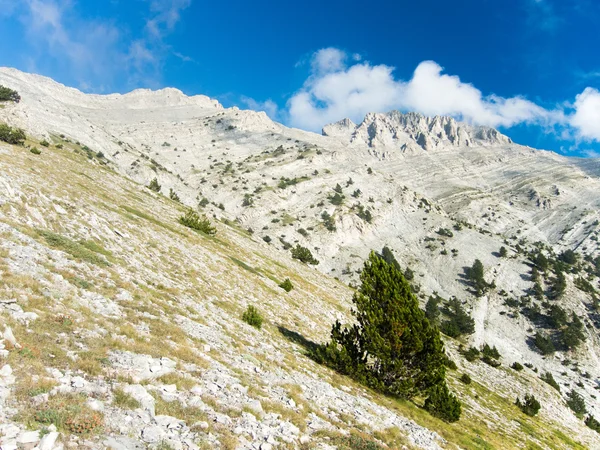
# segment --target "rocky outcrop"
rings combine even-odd
[[[346,139],[351,143],[365,144],[373,148],[396,148],[403,151],[421,149],[427,151],[460,147],[506,145],[512,143],[511,139],[492,128],[470,125],[458,122],[452,117],[443,116],[427,117],[420,114],[411,112],[404,114],[398,111],[392,111],[386,114],[380,113],[368,113],[360,125],[354,125],[348,118],[324,127],[322,131],[322,135]]]

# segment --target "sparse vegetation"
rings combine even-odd
[[[171,188],[170,189],[169,194],[169,198],[174,201],[179,202],[180,202],[180,199],[177,193]]]
[[[21,98],[18,92],[2,85],[0,85],[0,102],[7,101],[11,101],[16,103],[20,103]]]
[[[249,305],[245,311],[242,316],[242,320],[254,327],[258,329],[262,328],[263,318],[255,306]]]
[[[568,398],[566,402],[567,406],[571,409],[578,418],[582,418],[587,412],[587,410],[584,399],[577,391],[571,390],[568,394]]]
[[[559,392],[560,392],[560,387],[556,381],[555,380],[553,376],[550,372],[545,372],[540,378]]]
[[[13,128],[4,123],[0,123],[0,140],[9,144],[16,145],[23,145],[26,138],[25,132],[21,129],[17,128]]]
[[[516,403],[515,401],[516,406],[520,408],[522,412],[529,416],[534,416],[538,413],[541,408],[541,404],[538,401],[533,394],[526,394],[522,402],[517,396]]]
[[[211,223],[209,219],[204,216],[200,217],[197,212],[190,208],[185,214],[185,215],[179,218],[179,223],[187,227],[205,234],[208,235],[215,235],[217,231],[215,227]]]
[[[487,283],[484,277],[484,267],[480,260],[477,258],[471,267],[465,270],[467,278],[471,281],[474,288],[477,296],[483,295],[489,288],[493,287],[493,284]]]
[[[158,182],[157,178],[153,178],[155,179],[152,179],[147,187],[151,190],[158,193],[159,191],[160,193],[161,188],[160,184]]]
[[[287,292],[289,292],[293,289],[293,285],[288,277],[283,282],[278,285]]]
[[[297,259],[302,262],[308,264],[315,265],[319,264],[319,261],[315,259],[309,249],[298,244],[293,249],[292,247],[291,252],[292,258]]]
[[[138,408],[141,406],[139,402],[130,395],[124,392],[122,388],[117,388],[114,392],[113,404],[118,407],[133,410]]]
[[[515,361],[510,367],[514,370],[517,371],[522,371],[524,369],[523,365]]]

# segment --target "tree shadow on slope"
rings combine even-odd
[[[457,276],[456,281],[464,286],[465,286],[465,290],[472,295],[476,296],[477,292],[473,286],[473,282],[471,280],[468,275],[468,270],[469,272],[470,268],[471,267],[465,266],[463,268],[462,266],[463,271],[462,273],[458,273]]]
[[[278,325],[278,330],[284,337],[290,341],[303,347],[308,355],[314,355],[320,345],[308,339],[301,334],[295,331],[293,331],[281,325]]]

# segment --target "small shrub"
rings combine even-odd
[[[23,145],[26,138],[25,132],[21,129],[11,127],[4,123],[0,123],[0,140],[9,144],[18,145]]]
[[[430,414],[447,422],[455,422],[459,420],[461,413],[461,404],[457,397],[449,391],[446,383],[434,386],[430,391],[429,396],[425,402],[424,407]]]
[[[471,377],[467,374],[465,373],[461,375],[460,380],[462,382],[465,384],[469,384],[472,382]]]
[[[149,184],[147,187],[151,190],[158,193],[161,189],[161,187],[157,180],[157,178],[154,178]]]
[[[493,359],[499,359],[501,356],[496,347],[491,347],[487,344],[486,343],[483,347],[482,352],[483,356],[488,356]]]
[[[506,247],[502,246],[503,247],[500,247],[499,253],[500,257],[506,257],[508,252],[507,251]]]
[[[177,193],[171,188],[170,187],[169,198],[172,200],[178,202],[180,202],[180,199]]]
[[[545,372],[540,378],[559,392],[560,392],[560,387],[553,377],[551,373],[549,372]]]
[[[472,362],[473,362],[479,357],[480,353],[478,349],[474,347],[470,347],[469,349],[463,352],[463,355],[467,361]]]
[[[451,370],[455,370],[458,368],[455,362],[446,354],[443,355],[443,360],[444,366],[450,369]]]
[[[255,306],[249,305],[246,311],[243,313],[242,318],[245,322],[254,327],[260,329],[262,325],[263,321],[262,317]]]
[[[304,263],[315,265],[319,264],[319,261],[315,259],[309,249],[298,244],[297,243],[296,247],[291,250],[292,258],[297,259]]]
[[[245,194],[242,202],[242,206],[247,207],[253,206],[254,204],[254,199],[252,195],[250,194]]]
[[[585,420],[585,425],[597,432],[600,433],[600,422],[593,417],[592,415],[588,415]]]
[[[204,216],[200,217],[197,212],[189,208],[185,215],[179,218],[179,223],[187,227],[203,233],[209,235],[215,235],[217,231],[215,227],[212,226],[210,220]]]
[[[48,141],[44,140],[40,142],[40,145],[45,147],[49,147],[50,143]]]
[[[533,417],[538,413],[541,407],[539,401],[532,395],[526,394],[523,402],[517,397],[515,405],[520,408],[522,412],[529,416]]]
[[[567,406],[573,411],[578,418],[582,418],[587,411],[586,405],[582,397],[579,393],[572,389],[568,394]]]
[[[262,236],[264,237],[262,238],[264,242],[269,243],[272,241],[271,237],[267,235],[264,235],[266,236]]]
[[[344,195],[337,192],[335,192],[335,194],[331,196],[328,197],[330,203],[336,206],[342,205],[344,202]]]
[[[30,152],[35,155],[40,155],[42,152],[36,147],[34,147],[30,149]]]
[[[476,259],[471,267],[466,268],[465,272],[467,277],[471,282],[477,296],[481,296],[489,289],[493,287],[493,284],[486,281],[484,277],[484,267],[480,260]]]
[[[436,232],[438,234],[442,236],[449,237],[453,237],[453,234],[449,229],[440,227]]]
[[[101,426],[103,422],[102,417],[99,413],[91,411],[84,411],[67,419],[65,423],[65,428],[72,433],[77,434],[89,434]]]
[[[325,227],[327,230],[332,232],[336,231],[335,219],[326,211],[324,211],[321,215],[322,220],[323,218],[323,223]]]
[[[11,101],[16,103],[20,102],[21,98],[17,91],[14,90],[4,86],[0,85],[0,101]]]
[[[290,292],[293,288],[293,286],[289,278],[286,278],[279,286],[287,292]]]
[[[510,366],[513,370],[518,371],[522,371],[524,367],[520,363],[516,362],[512,362],[514,363]]]

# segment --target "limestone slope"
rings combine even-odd
[[[278,343],[264,351],[267,359],[281,361],[299,351],[276,331],[277,323],[317,341],[326,341],[330,324],[337,316],[348,317],[350,290],[320,273],[353,283],[369,250],[390,246],[403,266],[412,267],[423,301],[432,293],[460,298],[476,320],[476,333],[462,340],[464,345],[495,344],[503,356],[501,369],[469,363],[454,353],[461,369],[473,374],[486,393],[454,383],[469,405],[471,420],[458,433],[438,422],[432,426],[454,444],[473,433],[480,409],[503,424],[499,428],[482,418],[487,437],[495,443],[514,435],[513,444],[531,439],[546,448],[573,446],[565,440],[549,441],[508,419],[520,416],[511,406],[516,392],[532,391],[545,399],[540,425],[546,421],[565,430],[576,430],[592,448],[596,438],[564,405],[565,392],[575,387],[583,394],[589,410],[600,417],[600,410],[594,394],[599,368],[598,318],[592,308],[592,295],[576,287],[577,273],[567,273],[567,292],[558,303],[584,319],[586,340],[579,349],[542,357],[530,343],[539,327],[510,302],[528,296],[533,285],[525,252],[543,245],[556,252],[573,248],[583,257],[598,257],[600,167],[597,160],[578,160],[516,145],[495,130],[471,127],[447,118],[427,118],[414,114],[371,114],[359,125],[346,121],[326,127],[323,136],[283,127],[257,112],[226,109],[204,96],[188,97],[173,89],[104,96],[86,95],[42,77],[0,68],[0,83],[20,91],[22,103],[1,105],[0,119],[54,145],[43,152],[37,160],[24,149],[6,147],[2,167],[5,217],[13,228],[25,223],[31,235],[38,228],[79,240],[97,242],[120,259],[110,267],[134,287],[127,289],[136,303],[166,295],[169,299],[203,305],[193,318],[206,328],[180,321],[187,313],[179,310],[168,320],[213,348],[216,344],[196,330],[212,335],[234,323],[259,342],[265,339],[238,321],[247,302],[256,302],[273,315],[268,336]],[[64,285],[74,298],[98,315],[102,330],[111,330],[122,315],[115,291],[98,298],[76,280],[111,278],[93,265]],[[217,241],[199,241],[175,223],[184,206],[166,199],[171,189],[187,204],[231,225],[221,226]],[[486,279],[497,286],[482,297],[473,296],[463,274],[476,258],[484,262]],[[320,262],[315,272],[295,263],[289,258],[289,246],[298,243],[309,248]],[[42,256],[31,249],[49,241],[35,234],[19,247],[20,271]],[[153,339],[156,331],[131,319],[135,330],[120,335]],[[543,371],[550,371],[562,387],[562,397],[537,378]],[[275,283],[288,276],[302,287],[285,297]],[[529,363],[539,372],[513,373],[507,366],[514,362]],[[153,194],[143,187],[156,177],[165,196]],[[363,390],[352,399],[341,400],[343,414],[350,414],[346,407],[367,394]],[[332,375],[299,356],[319,378]],[[158,357],[166,352],[135,347],[132,352]],[[428,447],[436,438],[421,442],[395,422],[413,443]],[[237,330],[219,348],[239,346]],[[114,367],[128,368],[125,354],[110,360]],[[136,299],[135,292],[153,289],[153,295]],[[341,190],[342,202],[333,204],[335,189]],[[507,258],[497,256],[501,245],[508,248]],[[169,304],[158,302],[152,315]],[[499,397],[488,396],[490,390],[499,390]],[[366,429],[378,428],[373,418]],[[290,323],[290,303],[296,317]],[[328,228],[323,212],[332,217]],[[598,278],[591,276],[591,283],[597,288]],[[208,325],[198,318],[209,315]],[[450,349],[459,344],[447,339]],[[403,410],[399,416],[418,412]],[[33,188],[27,197],[20,192]]]

